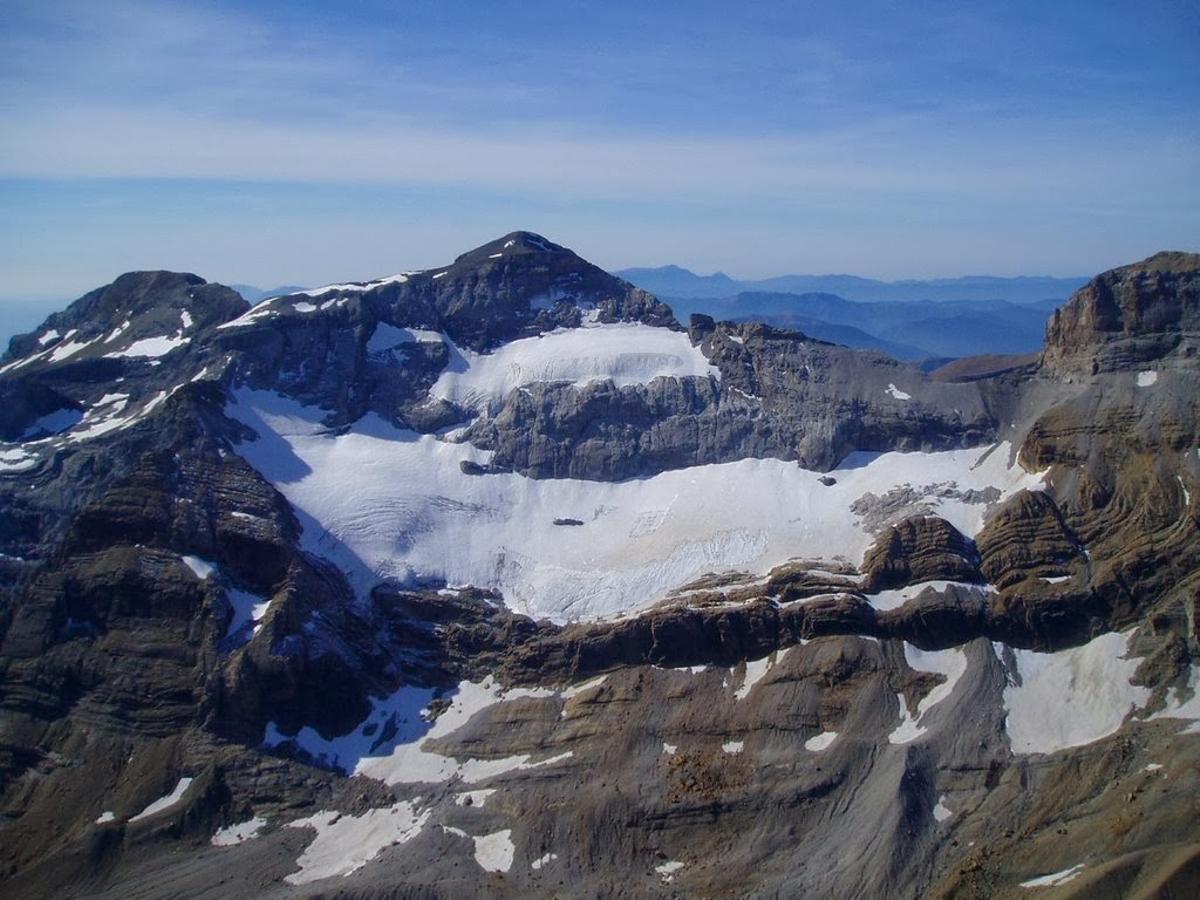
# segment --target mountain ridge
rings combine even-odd
[[[851,301],[958,300],[987,300],[1006,299],[1016,302],[1035,302],[1052,299],[1063,299],[1090,279],[1083,277],[1029,276],[963,276],[944,278],[885,281],[844,274],[812,275],[786,275],[757,279],[736,279],[719,272],[708,276],[698,275],[677,265],[618,269],[615,274],[664,297],[726,299],[739,293],[759,291],[790,293],[832,293]]]
[[[0,770],[0,866],[22,896],[223,895],[232,879],[260,897],[551,895],[707,895],[1024,896],[1027,882],[1070,869],[1082,894],[1190,886],[1200,853],[1196,822],[1200,572],[1200,417],[1193,288],[1200,266],[1173,258],[1102,273],[1060,312],[1041,356],[1016,363],[994,360],[948,384],[877,352],[849,350],[789,329],[692,316],[686,333],[665,304],[539,237],[513,232],[441,268],[276,297],[250,308],[229,288],[149,273],[99,289],[68,318],[46,320],[0,366],[6,430],[0,450]]]

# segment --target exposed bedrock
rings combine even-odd
[[[919,516],[906,519],[887,528],[864,557],[862,568],[864,573],[863,589],[869,593],[930,580],[944,580],[968,582],[980,582],[979,555],[973,542],[943,519],[931,516]]]
[[[189,275],[134,273],[88,296],[14,344],[0,376],[0,513],[0,879],[19,896],[425,896],[1029,896],[1022,883],[1081,866],[1061,895],[1186,894],[1196,881],[1197,743],[1190,720],[1200,656],[1200,474],[1195,257],[1166,255],[1098,277],[1055,318],[1041,365],[961,365],[957,383],[929,379],[913,367],[763,326],[694,320],[688,334],[712,376],[520,385],[468,424],[468,408],[429,395],[440,374],[512,339],[619,321],[679,329],[665,305],[535,235],[514,232],[437,269],[268,300],[251,310],[231,291]],[[377,576],[361,597],[323,555],[347,536],[323,529],[314,507],[279,493],[312,474],[297,455],[272,485],[237,452],[248,430],[225,412],[247,385],[321,406],[320,447],[336,456],[340,431],[369,411],[424,433],[458,424],[490,461],[448,466],[451,477],[488,478],[505,469],[540,478],[622,479],[706,463],[769,456],[827,470],[850,452],[977,447],[1007,440],[1045,489],[1014,494],[917,483],[839,506],[874,543],[862,560],[796,558],[768,572],[710,571],[675,588],[644,613],[563,625],[516,614],[491,590]],[[586,540],[598,520],[556,508],[551,539]],[[262,834],[237,843],[227,829],[260,821]],[[813,492],[817,502],[851,480],[840,472]],[[991,503],[974,539],[960,528]],[[391,769],[351,776],[363,759]],[[371,440],[411,439],[380,428]]]
[[[1053,371],[1074,376],[1125,370],[1170,356],[1194,357],[1200,336],[1200,254],[1163,252],[1138,263],[1103,272],[1074,294],[1067,304],[1055,312],[1047,328],[1044,364]]]
[[[618,388],[610,382],[577,386],[562,383],[540,384],[510,394],[497,415],[476,419],[466,437],[479,448],[495,451],[494,463],[533,477],[566,477],[612,480],[649,475],[664,470],[758,456],[794,460],[807,468],[830,469],[852,451],[929,451],[981,445],[997,436],[997,423],[982,392],[976,384],[944,384],[928,380],[918,369],[878,354],[855,351],[763,325],[722,323],[703,335],[701,349],[720,373],[720,379],[670,378]]]

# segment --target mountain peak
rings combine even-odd
[[[1194,253],[1182,251],[1159,251],[1144,260],[1113,270],[1130,274],[1157,272],[1176,274],[1200,273],[1200,253]]]
[[[1054,313],[1047,328],[1045,359],[1053,367],[1102,371],[1160,358],[1176,348],[1187,333],[1200,332],[1200,254],[1164,250],[1139,262],[1116,268],[1098,275],[1073,294],[1066,305]]]
[[[503,256],[513,256],[550,253],[575,255],[571,250],[554,243],[534,232],[519,230],[511,232],[464,253],[455,259],[454,265],[469,264],[489,259],[497,259]]]
[[[211,284],[195,274],[158,270],[125,272],[109,284],[89,292],[62,311],[51,315],[33,332],[11,338],[7,359],[27,356],[38,349],[43,359],[29,359],[30,364],[51,364],[69,359],[76,361],[99,355],[119,353],[129,345],[143,339],[177,333],[181,336],[225,321],[244,312],[249,304],[236,292],[220,284]]]

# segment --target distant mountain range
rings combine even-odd
[[[882,281],[850,275],[786,275],[760,280],[738,280],[719,272],[704,277],[674,264],[650,268],[631,268],[619,270],[615,274],[663,298],[701,298],[726,299],[745,292],[808,293],[830,293],[851,301],[897,301],[1004,300],[1015,304],[1055,299],[1061,301],[1088,281],[1085,277],[1060,278],[1044,276],[997,277],[977,276],[923,280]]]
[[[691,313],[705,313],[719,320],[758,321],[802,331],[812,337],[856,348],[876,349],[902,360],[950,359],[979,354],[1021,354],[1040,349],[1048,316],[1085,278],[967,276],[959,278],[887,282],[847,275],[787,275],[755,281],[736,280],[723,273],[702,276],[674,264],[660,267],[624,269],[614,273],[666,301],[685,324]],[[48,303],[4,302],[5,318],[0,324],[0,347],[15,333],[26,330],[46,316]],[[302,286],[286,285],[265,289],[243,283],[230,286],[251,304],[304,291]]]
[[[720,320],[755,321],[801,330],[810,336],[855,347],[881,350],[899,359],[958,358],[981,354],[1018,354],[1036,351],[1041,347],[1048,317],[1059,304],[1055,299],[1026,305],[997,300],[882,302],[853,302],[827,292],[806,294],[747,292],[725,300],[697,301],[671,300],[678,313],[702,312]]]

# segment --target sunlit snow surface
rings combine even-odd
[[[816,473],[779,460],[751,459],[666,472],[650,478],[611,483],[564,479],[538,480],[515,474],[464,475],[461,461],[488,462],[488,453],[398,428],[370,413],[345,432],[333,433],[320,424],[323,412],[269,392],[241,389],[227,411],[260,435],[239,445],[237,451],[285,494],[303,525],[303,548],[338,565],[363,597],[383,578],[409,584],[440,581],[498,589],[515,609],[559,621],[617,615],[640,609],[706,572],[739,569],[762,573],[792,558],[845,559],[857,564],[873,539],[849,506],[868,492],[881,495],[898,486],[954,482],[961,491],[996,486],[1006,495],[1022,487],[1039,488],[1041,479],[1009,465],[1009,447],[926,453],[852,454],[835,473],[838,483],[827,488]],[[980,530],[985,507],[935,495],[926,502],[968,536]],[[583,527],[556,527],[554,519],[580,519]]]
[[[934,651],[924,651],[909,643],[904,643],[904,652],[907,663],[915,671],[936,673],[944,676],[944,680],[932,689],[919,701],[916,716],[910,713],[903,695],[898,695],[902,722],[889,736],[889,741],[894,744],[906,744],[927,733],[928,727],[924,717],[933,707],[950,697],[956,684],[966,671],[968,662],[966,654],[958,648]]]
[[[1067,869],[1047,875],[1034,878],[1020,883],[1019,887],[1026,888],[1054,887],[1068,883],[1078,876],[1085,868],[1083,864],[1078,864]]]
[[[191,777],[181,777],[174,788],[169,794],[154,801],[134,817],[129,821],[138,821],[144,819],[173,807],[182,800],[193,780]]]
[[[685,333],[634,323],[621,323],[581,329],[564,329],[507,343],[485,355],[453,347],[452,361],[431,389],[431,394],[475,409],[500,403],[514,388],[537,382],[567,382],[578,384],[609,378],[618,386],[646,383],[659,376],[719,376],[719,370],[713,367]]]
[[[256,816],[246,821],[227,826],[215,832],[210,841],[213,846],[224,847],[237,845],[255,837],[267,824],[266,820]]]
[[[1151,694],[1150,689],[1129,683],[1142,661],[1139,657],[1126,657],[1128,642],[1133,633],[1112,632],[1095,638],[1087,644],[1054,653],[1041,653],[1013,648],[1017,676],[1011,674],[1003,695],[1007,714],[1006,726],[1013,750],[1018,753],[1048,753],[1093,742],[1117,731],[1130,713],[1147,702]]]

